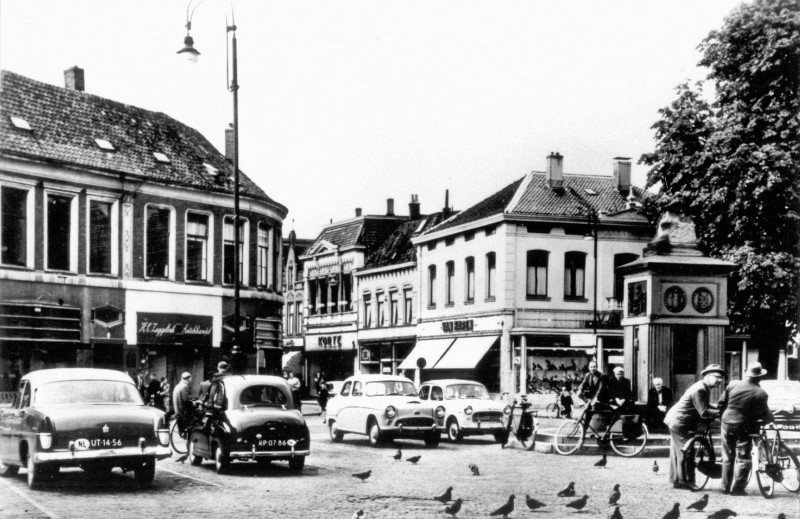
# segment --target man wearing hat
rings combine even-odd
[[[722,488],[724,493],[734,495],[746,495],[745,490],[749,477],[752,463],[751,458],[752,440],[750,435],[759,433],[759,421],[766,423],[772,422],[774,418],[768,407],[768,394],[759,386],[760,378],[767,373],[758,362],[751,362],[746,369],[744,379],[730,382],[720,400],[720,407],[724,409],[721,420],[722,452]]]
[[[670,480],[674,488],[687,488],[683,466],[683,446],[691,437],[689,433],[695,431],[702,420],[718,417],[721,412],[710,405],[710,390],[720,384],[724,376],[724,371],[719,364],[711,364],[701,372],[703,379],[690,386],[676,404],[668,410],[664,422],[668,427],[671,435],[670,450]]]
[[[191,381],[192,377],[189,372],[182,372],[181,380],[174,389],[172,397],[174,410],[179,429],[182,433],[189,420],[194,409],[190,395],[191,387]]]

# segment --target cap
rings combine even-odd
[[[760,362],[755,361],[750,363],[749,363],[745,372],[745,375],[749,377],[759,377],[763,376],[767,374],[767,370],[764,370]]]
[[[725,372],[723,368],[718,364],[709,364],[701,373],[701,375],[704,376],[711,373],[715,373],[719,374],[723,376],[725,375]]]
[[[191,378],[191,374],[188,372],[183,372],[181,376],[181,377],[182,380],[186,380],[190,378]]]
[[[613,371],[615,374],[619,372],[620,372],[624,373],[624,368],[620,366],[618,366],[614,368]]]
[[[217,369],[220,370],[228,370],[229,368],[229,364],[225,361],[220,361],[217,366]]]

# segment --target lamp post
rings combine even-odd
[[[594,349],[597,356],[598,368],[603,369],[601,356],[598,351],[598,340],[597,336],[598,318],[597,295],[597,288],[598,274],[597,270],[598,258],[598,235],[599,217],[598,212],[594,209],[590,209],[587,214],[587,220],[588,230],[584,238],[593,240],[593,313],[592,326],[594,338]]]
[[[241,354],[240,337],[240,209],[239,191],[240,181],[239,177],[238,112],[238,72],[236,27],[232,10],[231,23],[226,25],[227,40],[230,44],[230,63],[226,63],[226,77],[229,73],[228,90],[232,93],[233,105],[233,120],[232,131],[233,135],[232,158],[234,173],[234,268],[233,274],[234,282],[234,327],[233,344],[231,350],[233,355]],[[189,62],[196,62],[200,54],[194,47],[194,41],[190,34],[192,17],[199,3],[192,8],[193,0],[190,0],[187,6],[187,20],[186,25],[187,33],[184,39],[184,47],[176,53],[186,57]]]

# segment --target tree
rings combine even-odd
[[[643,155],[640,162],[652,167],[648,173],[648,187],[660,184],[660,191],[645,204],[651,218],[666,210],[687,214],[695,220],[700,248],[712,256],[735,262],[739,268],[731,275],[729,314],[734,330],[751,334],[753,345],[768,354],[776,351],[790,338],[786,321],[797,324],[800,283],[800,34],[800,0],[755,0],[736,9],[725,21],[722,29],[713,32],[698,46],[703,56],[699,64],[709,69],[708,80],[713,83],[715,100],[712,104],[703,99],[703,83],[679,85],[675,101],[659,111],[660,118],[654,125],[656,143],[655,152]]]

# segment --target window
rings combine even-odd
[[[446,263],[446,305],[452,305],[454,300],[453,297],[453,292],[454,288],[453,286],[455,271],[454,266],[454,262],[451,261]]]
[[[294,304],[290,302],[287,306],[287,334],[291,336],[295,334],[294,321]]]
[[[28,252],[29,248],[28,231],[29,224],[28,211],[29,199],[27,190],[8,187],[3,186],[0,190],[0,252],[0,264],[25,267],[29,262]]]
[[[493,251],[486,254],[486,298],[491,299],[495,298],[496,268],[496,255]]]
[[[257,232],[257,285],[260,287],[266,287],[268,284],[268,269],[269,247],[269,234],[267,226],[263,222],[259,222]],[[291,283],[291,279],[289,279],[287,283]]]
[[[475,296],[475,264],[474,257],[468,257],[465,261],[465,265],[466,279],[465,278],[466,299],[465,297],[466,302],[474,302]]]
[[[404,301],[404,324],[411,324],[413,316],[413,303],[411,289],[406,289],[403,291]]]
[[[614,277],[615,281],[614,290],[614,298],[620,306],[624,298],[624,276],[616,272],[617,268],[621,266],[634,261],[638,259],[638,255],[628,253],[614,254],[614,270],[615,268]]]
[[[309,306],[310,314],[316,314],[317,312],[316,306],[317,302],[317,296],[318,292],[316,282],[312,280],[308,283],[309,293]]]
[[[349,396],[350,394],[351,383],[352,382],[348,381],[343,386],[340,392],[340,396]]]
[[[170,249],[171,212],[169,208],[165,208],[150,206],[146,207],[146,258],[145,271],[147,277],[154,277],[165,278],[170,275],[169,267]]]
[[[302,322],[301,305],[300,301],[295,304],[295,328],[293,333],[296,335],[300,335],[302,331]]]
[[[317,281],[319,289],[319,312],[322,314],[328,314],[328,285],[327,278],[319,278]]]
[[[344,311],[350,311],[352,308],[352,273],[347,273],[342,276],[343,286],[343,297],[345,304]]]
[[[292,289],[294,285],[294,267],[292,266],[288,266],[287,269],[287,289]]]
[[[226,216],[224,220],[223,231],[223,284],[234,284],[234,279],[235,244],[236,238],[234,234],[234,217]],[[245,257],[246,245],[246,221],[240,218],[239,223],[238,235],[239,243],[238,253],[239,283],[246,279],[244,266],[246,265]]]
[[[337,313],[339,310],[339,298],[340,280],[338,275],[333,275],[330,279],[329,283],[330,287],[331,313]]]
[[[46,268],[54,270],[70,270],[71,261],[72,214],[73,196],[49,194],[47,195],[46,216],[47,230],[46,235],[47,239],[46,248]]]
[[[438,401],[442,401],[444,398],[443,392],[441,387],[439,386],[433,386],[431,390],[431,394],[430,399],[433,400]]]
[[[464,234],[464,238],[465,242],[471,241],[474,239],[475,235],[474,231],[472,232],[468,232]]]
[[[390,325],[392,326],[396,326],[400,324],[399,315],[399,295],[397,291],[393,291],[389,293],[389,299]]]
[[[372,300],[370,294],[364,294],[363,298],[364,310],[364,327],[368,328],[372,327]]]
[[[209,216],[204,214],[188,213],[187,216],[186,239],[186,279],[190,281],[208,281],[209,247]]]
[[[376,294],[377,312],[378,321],[377,324],[378,327],[382,327],[386,325],[385,314],[385,299],[383,293]]]
[[[453,245],[454,243],[454,238],[452,237],[445,239],[445,246],[448,247]]]
[[[492,227],[487,227],[485,231],[485,235],[488,236],[494,235],[496,232],[496,226],[490,226]]]
[[[549,252],[542,250],[532,250],[527,252],[527,269],[526,298],[547,297],[547,281]]]
[[[362,391],[362,383],[359,381],[355,381],[353,384],[352,396],[362,396],[363,392]]]
[[[436,241],[432,241],[427,244],[427,250],[431,251],[436,249],[437,243]]]
[[[432,265],[428,267],[428,305],[431,307],[435,307],[436,303],[435,293],[436,285],[436,266]]]
[[[88,246],[89,258],[89,273],[111,274],[112,246],[112,208],[113,204],[109,202],[89,200],[89,242]]]
[[[584,298],[584,290],[585,262],[586,254],[582,252],[573,251],[565,253],[565,267],[564,290],[565,298]]]

